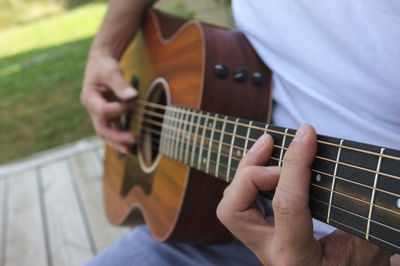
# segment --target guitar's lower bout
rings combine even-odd
[[[243,118],[266,121],[268,117],[270,94],[269,87],[256,87],[251,82],[239,83],[230,78],[222,80],[215,77],[213,72],[215,64],[224,63],[232,69],[243,67],[251,73],[258,71],[268,72],[241,33],[213,27],[194,21],[184,24],[181,19],[170,17],[152,10],[147,15],[142,30],[125,52],[121,62],[125,77],[128,81],[134,75],[140,79],[139,97],[142,102],[152,102],[162,105],[170,104],[220,113],[228,115],[236,115],[240,113]],[[218,220],[215,213],[217,205],[222,196],[226,183],[181,163],[158,154],[154,140],[161,141],[151,132],[160,132],[162,128],[154,125],[163,123],[162,118],[152,120],[153,125],[146,124],[146,115],[140,114],[132,123],[131,129],[138,138],[138,156],[131,155],[121,158],[113,148],[107,147],[104,171],[104,193],[106,214],[111,223],[119,225],[132,225],[144,219],[153,235],[159,241],[178,241],[196,243],[225,243],[233,241],[233,237]],[[157,111],[149,106],[144,113],[151,114]]]

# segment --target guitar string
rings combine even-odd
[[[336,175],[335,178],[342,180],[342,181],[352,183],[369,189],[378,191],[382,193],[391,195],[395,197],[400,197],[400,195],[392,192],[383,190],[379,188],[375,188],[371,186],[351,180],[349,180],[343,177]],[[239,162],[241,158],[237,157],[234,155],[231,156],[227,153],[222,152],[224,153],[220,154],[228,158],[230,157],[238,163]],[[319,170],[314,169],[310,169],[314,172],[318,174],[322,174],[327,176],[333,178],[333,175]],[[166,137],[173,140],[178,140],[178,141],[182,138],[172,135],[168,135],[164,137]],[[159,131],[152,129],[154,128],[144,127],[152,133],[160,135]],[[153,139],[151,140],[155,142],[155,144],[159,145],[161,143],[157,140],[159,139]],[[369,205],[371,205],[369,202],[364,201],[359,199],[356,200],[358,200]],[[379,205],[373,204],[372,205],[372,206],[377,206],[386,209],[385,207]],[[271,157],[269,158],[279,161],[279,158]],[[236,169],[232,167],[230,167],[231,171],[236,171]],[[209,143],[210,139],[206,137],[207,141],[206,145]],[[387,209],[387,210],[392,212],[398,214],[398,213],[389,209]],[[192,146],[192,151],[194,146],[188,143],[185,145],[188,145]],[[212,149],[213,152],[216,153],[218,152],[214,149]],[[341,194],[340,193],[342,192],[335,191],[333,192]],[[195,148],[200,147],[197,144]],[[326,189],[330,192],[332,190]],[[227,168],[225,165],[223,167]],[[348,195],[343,193],[342,193],[344,195]]]
[[[364,236],[366,235],[366,232],[360,230],[356,228],[338,221],[334,219],[330,218],[330,221],[332,221],[345,227],[356,231],[360,233]],[[378,237],[376,235],[370,234],[368,235],[371,236],[376,239],[380,241],[382,241],[398,249],[400,248],[398,245]],[[355,213],[342,208],[337,206],[332,205],[333,208],[346,212],[357,217],[361,218],[365,220],[366,218],[359,215]],[[370,219],[370,221],[376,223],[374,224],[380,225],[396,232],[400,232],[398,229],[393,227],[374,220]],[[326,221],[327,216],[319,214],[314,211],[310,212],[316,214],[316,216],[320,216],[322,217],[321,221]],[[317,199],[311,199],[313,200],[329,206],[329,204],[325,202],[321,201]],[[369,239],[370,242],[375,242],[370,240],[372,239]]]
[[[331,159],[316,155],[315,158],[337,164],[356,169],[361,171],[368,172],[370,173],[388,177],[393,179],[400,180],[400,176],[398,176],[386,173],[379,170],[380,171],[370,169],[355,165]],[[205,126],[180,119],[174,118],[169,119],[171,118],[166,119],[164,118],[166,120],[182,122],[186,124],[186,125],[197,126],[203,130],[212,130],[210,129],[209,129]],[[214,129],[215,131],[225,135],[229,135],[236,138],[246,139],[246,137],[238,135],[233,135],[232,133],[228,132],[222,132],[222,130],[216,129]],[[286,147],[274,144],[273,148],[283,149],[285,152],[287,149]],[[162,115],[151,111],[150,111],[145,114],[148,114],[161,117]],[[155,120],[154,120],[153,124],[162,127],[162,123]],[[239,150],[245,151],[240,147],[235,146],[233,146],[235,147]],[[248,139],[255,142],[257,140],[250,137]],[[172,129],[182,131],[181,129],[174,128]],[[224,145],[231,145],[229,144],[223,142]],[[264,128],[264,132],[266,131]]]
[[[396,197],[400,197],[400,195],[389,191],[385,191],[379,188],[372,187],[368,185],[344,178],[337,175],[336,176],[337,178],[346,182],[355,184],[373,190],[379,191],[386,194],[389,194]],[[206,137],[206,145],[207,145],[211,142],[209,141],[213,142],[211,139]],[[321,174],[323,174],[331,176],[333,179],[333,175],[320,171]],[[164,126],[170,128],[171,128],[176,131],[177,129],[167,125]],[[224,142],[222,144],[229,147],[231,145]],[[217,146],[220,144],[216,143],[213,147],[213,149],[215,145]],[[241,159],[239,158],[237,158],[234,154],[233,156],[239,160]],[[156,133],[153,129],[152,133]],[[160,134],[159,130],[156,134]],[[237,149],[239,149],[243,151],[243,149],[239,148]],[[180,141],[180,138],[176,140]],[[229,159],[229,156],[225,154],[226,155]],[[313,169],[317,171],[319,170]],[[236,147],[238,146],[233,145]],[[280,146],[277,147],[281,148]]]
[[[353,201],[359,202],[367,205],[376,207],[384,212],[389,212],[394,214],[395,215],[399,215],[400,213],[399,213],[376,204],[372,204],[369,202],[364,201],[361,199],[356,198],[348,194],[337,191],[333,191],[335,194],[348,198]],[[372,222],[381,224],[384,227],[400,232],[399,229],[393,227],[377,221],[368,217],[368,218],[356,213],[349,210],[343,209],[341,210],[345,211],[351,214],[359,217],[365,220],[368,220]],[[334,202],[332,204],[326,203],[316,198],[310,198],[310,200],[317,200],[326,205],[341,209],[340,207],[335,205]],[[328,191],[332,191],[331,190],[322,186],[312,183],[310,183],[311,186]],[[279,161],[279,159],[277,158],[271,157],[270,159],[274,160],[275,161]],[[220,163],[222,167],[227,168],[226,164]],[[158,139],[151,139],[156,141],[153,141],[159,144]],[[177,138],[174,136],[166,136],[169,138]],[[215,161],[211,159],[209,160],[215,163]],[[233,171],[237,170],[231,167],[231,168]],[[229,182],[231,182],[231,179],[229,179]],[[170,157],[174,159],[176,158],[172,157]],[[202,170],[201,168],[200,166],[200,170]]]
[[[354,212],[349,210],[347,210],[335,205],[334,203],[330,204],[319,199],[315,198],[310,198],[311,201],[316,201],[328,206],[332,206],[334,208],[345,212],[353,216],[358,217],[364,220],[369,220],[374,223],[380,225],[385,228],[398,232],[400,232],[400,230],[384,223],[383,222],[379,222],[373,219],[370,219]],[[353,197],[343,193],[336,191],[333,192],[345,197],[350,197],[350,199],[369,205],[371,203]],[[364,232],[349,225],[344,224],[334,219],[329,220],[340,224],[346,227],[357,231],[365,235],[365,232]],[[372,204],[374,206],[383,210],[399,215],[400,214],[384,207],[378,205]],[[396,245],[386,241],[380,238],[373,234],[368,234],[373,238],[384,241],[393,246],[397,247]],[[326,219],[326,215],[311,210],[311,212]],[[309,185],[330,191],[330,189],[325,188],[312,183]],[[167,138],[173,138],[177,139],[177,137],[172,135],[168,135]],[[223,167],[227,168],[226,164],[220,163]],[[274,160],[279,161],[279,159],[271,157]],[[153,128],[147,128],[145,129],[153,130]],[[155,142],[158,142],[158,139],[155,139]],[[234,171],[236,169],[231,167]]]
[[[221,118],[200,113],[193,113],[197,110],[188,108],[171,105],[163,105],[151,102],[146,101],[138,100],[138,102],[141,106],[141,108],[149,107],[149,106],[157,109],[164,110],[168,110],[183,112],[188,113],[191,115],[195,115],[212,119],[222,122],[225,121]],[[400,161],[400,157],[390,155],[386,154],[382,154],[375,152],[352,147],[346,145],[342,145],[334,143],[327,142],[322,140],[317,140],[317,143],[325,144],[327,145],[359,152],[384,158],[391,159],[396,161]],[[293,134],[281,132],[276,130],[270,129],[265,130],[265,128],[235,121],[231,121],[227,120],[231,125],[237,125],[245,127],[274,133],[283,136],[285,135],[290,137],[294,137]],[[183,108],[187,109],[189,110],[184,110]]]

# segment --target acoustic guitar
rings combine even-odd
[[[125,78],[139,89],[139,98],[136,102],[136,108],[125,116],[122,123],[138,137],[135,155],[122,155],[107,145],[104,169],[104,197],[106,214],[111,223],[119,225],[133,225],[143,217],[157,241],[180,241],[194,243],[226,243],[232,241],[233,237],[216,218],[215,211],[224,189],[234,176],[239,162],[260,135],[267,133],[274,138],[274,149],[268,164],[282,166],[284,155],[296,131],[268,124],[272,104],[271,95],[271,73],[257,55],[244,36],[238,31],[216,27],[196,21],[186,21],[151,9],[143,21],[142,29],[126,50],[121,61]],[[366,144],[318,135],[318,150],[312,168],[312,175],[310,187],[310,207],[314,218],[388,249],[396,253],[400,252],[400,151]],[[273,198],[273,191],[261,193],[266,197]]]

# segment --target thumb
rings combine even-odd
[[[101,78],[104,84],[111,89],[118,99],[122,101],[127,101],[131,100],[137,96],[137,90],[124,79],[122,70],[117,61],[113,59],[113,61],[109,62],[110,66],[109,68],[105,68],[106,73],[103,74]]]

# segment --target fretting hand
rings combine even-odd
[[[389,253],[373,244],[338,230],[322,238],[314,237],[311,213],[308,205],[309,199],[309,188],[311,172],[311,165],[316,152],[316,135],[314,130],[311,126],[305,125],[300,128],[284,156],[282,168],[272,167],[263,167],[271,155],[273,144],[272,136],[266,135],[261,137],[241,161],[232,184],[227,188],[217,210],[217,215],[223,224],[240,240],[252,250],[264,265],[389,265]],[[255,201],[259,191],[266,191],[276,188],[276,192],[272,203],[275,217],[265,217]]]

